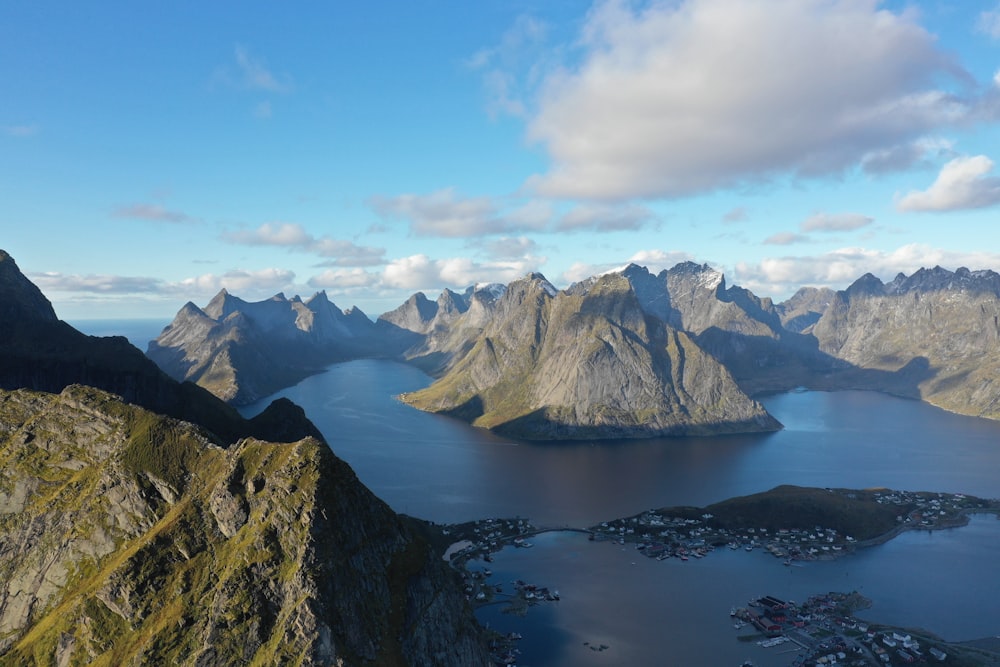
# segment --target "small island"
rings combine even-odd
[[[428,524],[428,533],[444,558],[462,575],[467,600],[473,607],[503,603],[505,612],[524,615],[531,606],[560,601],[560,593],[538,582],[513,581],[508,585],[490,580],[492,555],[507,546],[530,550],[533,537],[541,533],[566,530],[588,534],[590,541],[632,545],[642,554],[655,560],[704,558],[717,548],[745,551],[764,550],[787,566],[801,566],[801,561],[828,560],[883,543],[908,530],[934,530],[964,526],[972,513],[1000,513],[1000,499],[984,499],[959,493],[915,492],[877,488],[860,490],[783,485],[762,493],[728,499],[705,507],[682,506],[656,509],[582,528],[538,527],[525,518],[492,518],[444,526]],[[730,609],[739,640],[770,647],[792,642],[781,651],[789,653],[788,662],[797,666],[836,664],[875,665],[902,665],[914,660],[971,667],[997,667],[1000,663],[1000,647],[990,640],[950,643],[922,630],[905,629],[857,619],[854,613],[871,605],[861,594],[832,592],[811,596],[803,605],[766,595]],[[500,665],[519,654],[515,646],[520,635],[495,635],[492,640],[493,657]],[[472,560],[483,560],[488,567],[475,569],[467,566]],[[608,647],[590,646],[593,651]]]
[[[897,491],[883,488],[862,490],[810,488],[784,485],[766,492],[731,499],[705,507],[673,507],[647,511],[634,516],[607,521],[590,528],[592,540],[635,543],[644,556],[660,559],[674,557],[684,560],[703,557],[717,547],[746,550],[763,549],[790,565],[797,561],[835,558],[863,547],[885,542],[905,530],[932,530],[966,525],[969,513],[1000,512],[1000,500],[988,500],[962,494]]]

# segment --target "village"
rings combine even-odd
[[[537,527],[524,518],[502,519],[492,518],[442,527],[440,532],[449,545],[442,557],[461,573],[467,600],[471,605],[504,604],[503,612],[524,615],[532,605],[559,602],[560,592],[540,584],[517,580],[509,582],[494,582],[489,567],[495,553],[505,547],[531,549],[533,536],[553,530],[567,530],[587,534],[590,541],[633,545],[637,552],[657,560],[675,558],[681,561],[706,557],[716,548],[767,552],[791,567],[806,561],[837,558],[860,548],[881,543],[906,530],[933,530],[965,525],[970,513],[1000,511],[1000,502],[955,494],[879,490],[857,491],[826,489],[829,494],[839,494],[853,500],[860,496],[873,507],[891,508],[895,523],[889,529],[859,539],[829,526],[784,528],[745,525],[724,527],[718,517],[709,512],[696,513],[696,508],[650,510],[632,517],[608,521],[587,529]],[[932,662],[959,665],[990,664],[966,660],[969,651],[933,638],[864,622],[853,617],[853,612],[867,607],[869,602],[856,593],[830,593],[813,596],[801,605],[769,596],[752,599],[746,606],[730,609],[736,630],[750,629],[739,638],[788,655],[780,664],[807,667],[823,665],[901,665]],[[497,636],[493,647],[495,664],[514,664],[519,653],[516,647],[520,635]],[[485,567],[468,568],[469,560],[482,560]],[[593,645],[590,650],[603,651],[607,646]]]
[[[881,543],[903,531],[916,529],[931,530],[964,525],[970,512],[996,512],[1000,505],[995,501],[986,501],[961,494],[918,493],[884,490],[860,492],[841,490],[827,490],[832,494],[839,494],[854,500],[862,493],[876,505],[899,508],[895,525],[881,533],[860,539],[831,527],[821,526],[780,528],[748,525],[724,528],[718,517],[708,512],[693,516],[690,507],[681,512],[666,510],[650,510],[636,516],[606,522],[591,528],[591,539],[597,541],[611,540],[620,544],[633,543],[645,556],[659,560],[674,558],[684,561],[694,558],[703,558],[716,548],[751,551],[762,549],[790,566],[796,562],[835,558],[865,546]]]
[[[864,667],[879,665],[899,666],[920,663],[975,664],[966,661],[967,654],[956,660],[948,657],[956,647],[929,636],[918,637],[900,629],[867,623],[854,617],[854,611],[870,607],[870,602],[856,592],[848,593],[831,592],[812,596],[802,604],[783,601],[770,595],[750,600],[747,606],[729,610],[738,631],[748,626],[755,634],[739,637],[743,641],[757,639],[758,645],[768,648],[791,645],[779,652],[798,654],[788,664],[798,667],[837,665]]]

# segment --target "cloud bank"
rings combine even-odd
[[[936,129],[968,121],[975,113],[976,100],[954,93],[969,89],[972,80],[918,23],[913,12],[894,13],[873,0],[717,0],[655,1],[639,6],[616,0],[600,3],[589,14],[581,31],[579,63],[549,74],[541,86],[537,110],[529,122],[529,137],[549,151],[552,168],[528,182],[541,196],[611,200],[684,196],[785,174],[808,177],[838,173],[869,158],[870,167],[882,169],[914,159],[899,153]]]
[[[935,182],[925,191],[912,191],[898,199],[897,208],[901,211],[934,211],[939,212],[983,208],[1000,203],[1000,177],[989,175],[994,166],[993,161],[984,155],[955,158],[943,166]]]

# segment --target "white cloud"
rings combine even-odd
[[[871,151],[861,159],[861,168],[870,175],[877,175],[903,171],[915,167],[929,166],[934,158],[954,156],[953,142],[947,139],[926,137],[910,142]]]
[[[509,224],[497,217],[497,210],[493,200],[487,197],[459,197],[451,187],[425,195],[404,194],[392,197],[375,196],[368,202],[381,217],[407,219],[414,233],[421,236],[463,237],[512,231]]]
[[[99,274],[80,275],[76,274],[64,274],[56,272],[28,273],[30,280],[45,293],[54,292],[71,292],[109,294],[155,293],[163,290],[165,283],[160,279],[148,277],[122,276]]]
[[[907,244],[889,252],[856,247],[844,248],[819,255],[772,257],[764,259],[757,263],[737,263],[733,277],[735,283],[747,288],[761,296],[788,297],[801,286],[826,286],[836,289],[843,289],[866,273],[872,273],[886,282],[899,273],[910,274],[921,268],[927,268],[940,265],[953,270],[962,266],[975,269],[1000,267],[1000,253],[988,252],[959,252],[936,248],[923,244]]]
[[[578,65],[548,75],[540,90],[539,109],[530,122],[529,137],[546,148],[553,162],[550,171],[528,182],[543,196],[613,199],[686,195],[788,173],[805,176],[832,174],[859,163],[867,155],[909,143],[935,129],[968,119],[974,105],[933,86],[944,81],[964,87],[971,79],[919,24],[914,12],[893,13],[872,0],[757,0],[735,3],[725,0],[653,1],[640,7],[616,0],[600,3],[588,16],[582,32],[583,57]]]
[[[560,284],[567,285],[585,280],[593,276],[620,269],[630,263],[644,267],[652,273],[656,274],[663,270],[671,268],[680,263],[694,260],[694,256],[689,253],[681,251],[665,251],[658,249],[651,249],[647,250],[640,250],[623,262],[593,264],[584,262],[575,262],[558,277]]]
[[[490,197],[465,197],[458,195],[453,188],[447,188],[425,195],[405,194],[391,197],[377,196],[371,198],[368,203],[376,213],[384,218],[406,220],[415,235],[458,238],[511,233],[529,230],[541,230],[549,225],[555,214],[549,203],[537,200],[529,201],[507,212],[503,212],[497,200]]]
[[[501,261],[478,263],[468,258],[431,259],[424,254],[391,260],[383,272],[383,284],[389,287],[416,290],[431,290],[446,287],[463,287],[480,282],[493,282],[508,283],[535,269],[536,265],[533,261],[523,260]]]
[[[791,232],[778,232],[766,238],[763,242],[766,245],[790,245],[799,243],[808,242],[808,237]]]
[[[612,231],[635,230],[642,228],[645,224],[653,218],[652,212],[645,207],[637,205],[623,205],[585,204],[576,207],[565,214],[558,222],[557,227],[559,231],[578,231],[582,230],[601,231]]]
[[[112,211],[112,216],[117,218],[136,219],[159,222],[180,223],[195,222],[194,218],[182,212],[169,210],[159,204],[141,203],[122,206]]]
[[[507,260],[514,259],[530,258],[537,249],[537,245],[535,241],[523,236],[518,237],[503,237],[487,241],[480,244],[489,256],[495,259]]]
[[[98,274],[64,274],[55,272],[33,273],[29,277],[42,291],[86,294],[120,294],[169,295],[188,298],[214,294],[224,287],[235,294],[272,294],[293,285],[295,275],[292,271],[274,268],[253,271],[238,269],[219,274],[205,274],[173,282],[151,277]]]
[[[926,191],[912,191],[898,199],[897,208],[901,211],[949,211],[989,207],[1000,203],[1000,177],[987,175],[993,170],[994,162],[985,155],[955,158],[943,166],[935,182]]]
[[[585,280],[590,277],[621,266],[621,264],[593,264],[582,262],[575,262],[558,277],[561,284],[568,285]]]
[[[526,113],[525,98],[532,84],[531,70],[538,67],[538,63],[544,59],[541,49],[548,31],[545,23],[529,15],[522,15],[517,18],[511,28],[506,31],[497,46],[480,50],[467,61],[469,67],[482,73],[483,87],[487,97],[487,112],[494,118],[500,115],[523,117]]]
[[[800,224],[800,228],[804,231],[852,231],[873,223],[873,218],[855,213],[844,213],[838,214],[818,213],[809,217]]]
[[[259,270],[249,270],[237,269],[228,271],[222,274],[205,274],[185,279],[176,284],[176,288],[182,291],[213,294],[224,288],[235,294],[246,295],[272,294],[290,287],[294,284],[295,272],[276,268],[267,268]]]
[[[17,125],[5,126],[3,129],[4,133],[11,137],[22,138],[26,138],[34,136],[39,132],[39,126],[36,124],[23,124]]]
[[[379,276],[359,268],[350,269],[330,269],[310,278],[306,283],[311,287],[323,289],[333,289],[342,291],[354,288],[367,287],[375,287],[379,282]]]
[[[313,237],[307,233],[302,225],[295,223],[265,223],[253,230],[243,230],[223,233],[223,239],[236,244],[254,246],[259,245],[284,246],[288,247],[307,246],[314,242]]]
[[[445,237],[479,237],[496,234],[508,234],[525,231],[582,231],[607,232],[639,229],[654,218],[652,212],[644,206],[629,204],[581,204],[560,215],[549,201],[537,199],[529,200],[513,208],[504,208],[501,199],[488,197],[461,197],[451,187],[425,195],[405,194],[392,197],[376,196],[369,199],[369,205],[382,218],[406,220],[415,235]]]
[[[662,270],[671,268],[680,263],[690,261],[694,261],[694,256],[689,253],[681,251],[665,251],[657,249],[651,250],[643,250],[634,254],[628,261],[647,268],[650,272],[657,273]]]
[[[264,61],[252,56],[247,48],[240,46],[236,46],[234,52],[235,59],[239,74],[237,83],[243,87],[250,89],[276,93],[283,93],[291,91],[293,87],[290,77],[284,76],[280,77],[271,72]]]
[[[330,266],[372,266],[384,263],[384,249],[357,245],[349,241],[333,239],[327,236],[316,237],[307,232],[300,223],[274,222],[263,224],[252,230],[225,231],[222,235],[223,240],[236,244],[252,246],[274,246],[300,250],[331,259],[322,264]]]
[[[1000,39],[1000,3],[994,9],[982,11],[979,16],[976,26],[978,30],[987,34],[994,39]]]

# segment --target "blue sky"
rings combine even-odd
[[[669,2],[433,1],[358,3],[79,3],[36,1],[0,5],[0,245],[45,292],[62,318],[171,317],[187,300],[203,306],[222,287],[248,300],[325,290],[340,307],[358,306],[373,317],[396,306],[416,290],[429,294],[541,271],[558,287],[632,261],[657,271],[684,260],[709,263],[757,294],[782,300],[804,284],[842,288],[867,271],[887,280],[925,265],[1000,270],[1000,168],[1000,4],[992,2],[873,2],[865,0],[674,0]]]

